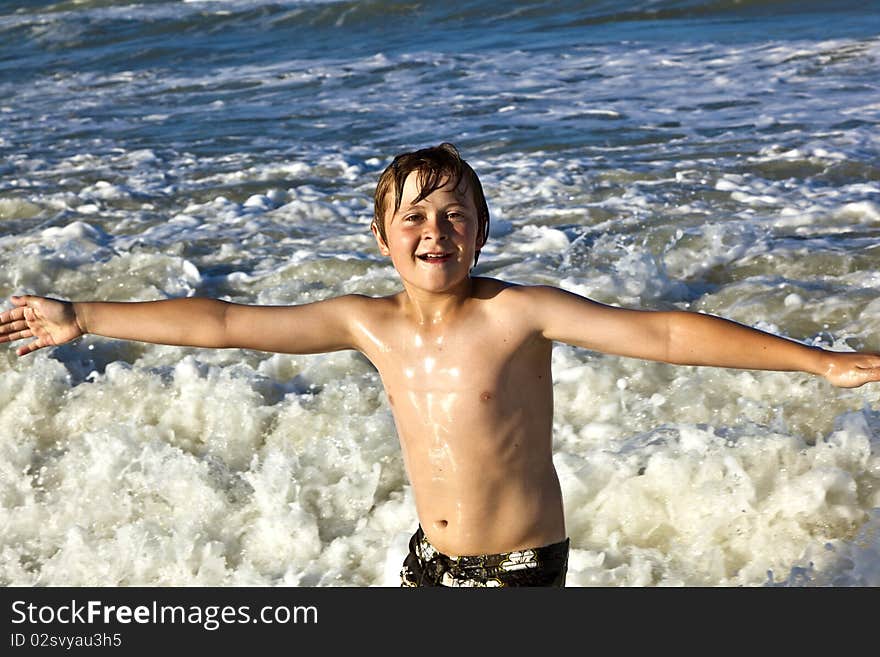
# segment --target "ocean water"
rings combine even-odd
[[[140,300],[202,294],[251,303],[299,303],[351,292],[380,296],[399,289],[394,270],[377,252],[370,234],[371,196],[377,176],[397,152],[451,140],[479,172],[489,199],[493,228],[477,272],[522,283],[551,283],[617,306],[708,311],[801,341],[840,350],[880,350],[880,3],[706,0],[515,2],[326,1],[0,0],[0,298],[31,292],[73,299]],[[405,544],[417,521],[388,406],[375,369],[355,352],[302,356],[153,346],[92,337],[18,360],[9,344],[0,348],[0,582],[4,585],[220,585],[395,586]],[[554,347],[555,452],[572,544],[568,586],[880,586],[880,384],[844,391],[805,374],[680,367],[618,358],[560,345]]]

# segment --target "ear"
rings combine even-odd
[[[371,230],[376,240],[380,253],[385,256],[390,256],[390,250],[387,245],[385,241],[382,237],[375,222],[371,223]]]

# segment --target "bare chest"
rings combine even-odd
[[[502,324],[494,326],[469,322],[459,326],[449,327],[445,330],[413,331],[388,329],[382,341],[384,349],[366,354],[378,369],[387,389],[420,393],[473,392],[491,394],[518,364],[525,366],[536,356],[531,337]]]
[[[550,344],[502,322],[468,322],[440,331],[417,331],[399,330],[389,327],[378,342],[380,347],[365,353],[379,370],[388,399],[400,428],[404,425],[421,426],[425,424],[450,427],[466,423],[472,426],[492,421],[493,417],[509,414],[512,408],[522,405],[527,392],[550,387]]]

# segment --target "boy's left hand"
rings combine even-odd
[[[834,385],[840,387],[851,388],[858,387],[866,383],[880,381],[880,354],[864,353],[828,352],[829,364],[823,375],[825,379]]]

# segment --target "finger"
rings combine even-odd
[[[22,319],[24,316],[24,310],[20,308],[14,308],[0,313],[0,324]]]
[[[21,331],[17,333],[13,334],[5,335],[0,335],[0,343],[11,342],[30,337],[34,337],[34,333],[29,330],[25,331]]]
[[[20,296],[12,296],[11,299],[12,303],[17,307],[26,306],[31,298],[31,295],[24,295]]]
[[[24,356],[28,354],[41,348],[44,345],[41,345],[39,340],[35,340],[31,342],[18,348],[16,352],[19,357]]]
[[[21,320],[17,321],[11,321],[4,323],[0,323],[0,335],[28,329],[28,322]]]
[[[34,337],[33,331],[28,329],[5,335],[0,335],[0,342],[10,342],[30,337]]]

